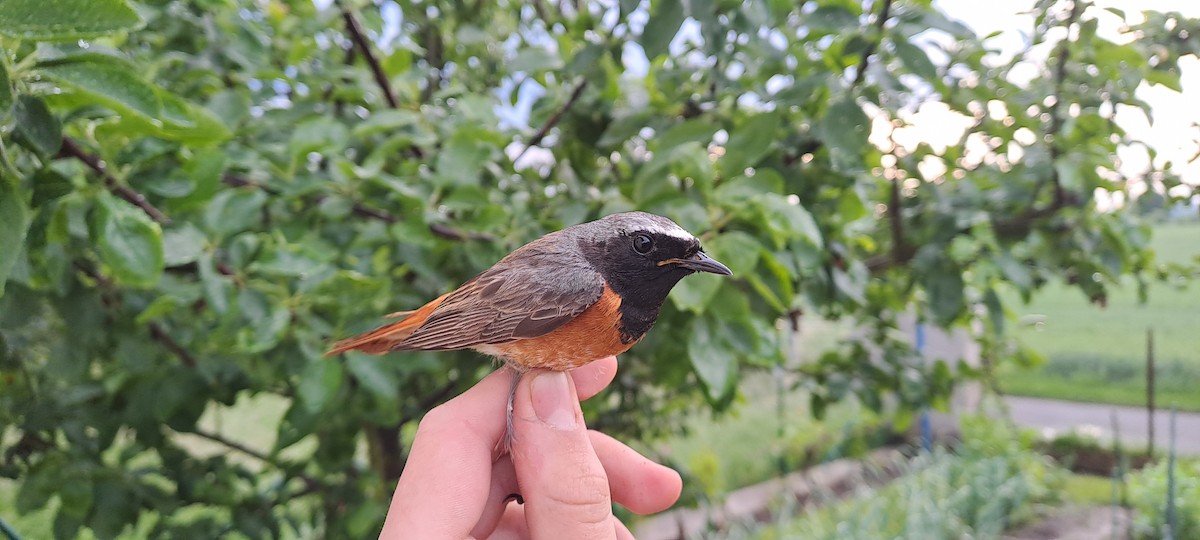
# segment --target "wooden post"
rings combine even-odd
[[[1147,328],[1146,333],[1146,397],[1148,420],[1148,453],[1153,456],[1155,448],[1155,372],[1154,349],[1154,337],[1152,328]]]

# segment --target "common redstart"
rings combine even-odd
[[[564,371],[628,350],[652,327],[669,292],[683,278],[698,271],[731,276],[729,268],[705,254],[698,239],[668,218],[643,212],[620,213],[553,232],[524,245],[455,290],[433,300],[415,310],[390,314],[404,319],[335,343],[326,356],[354,350],[375,354],[407,350],[450,350],[470,348],[499,359],[514,369],[513,392],[522,372],[537,368]],[[509,399],[509,436],[511,431],[512,392]]]

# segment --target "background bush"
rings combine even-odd
[[[1178,58],[1196,54],[1200,25],[1171,13],[1151,13],[1128,29],[1140,38],[1117,44],[1096,35],[1098,16],[1125,16],[1081,2],[1039,0],[1030,47],[1051,54],[996,58],[985,41],[922,0],[563,2],[282,1],[176,0],[7,0],[0,16],[0,394],[0,475],[21,480],[15,506],[23,513],[55,504],[54,534],[64,539],[85,528],[106,539],[131,528],[157,536],[371,536],[406,457],[404,433],[429,408],[466,388],[491,366],[472,352],[320,359],[329,341],[372,326],[381,314],[416,306],[462,282],[540,233],[633,207],[667,215],[702,237],[709,252],[732,266],[737,279],[691,278],[675,291],[650,337],[623,358],[622,376],[588,411],[590,424],[623,437],[649,438],[676,428],[680,416],[698,407],[728,408],[744,368],[773,365],[802,372],[815,415],[848,395],[879,411],[888,397],[902,412],[942,403],[956,378],[978,374],[947,360],[926,363],[896,338],[894,316],[911,308],[934,325],[979,323],[988,361],[1034,358],[1006,341],[1007,309],[997,291],[1009,286],[1027,299],[1049,280],[1068,282],[1098,304],[1121,276],[1154,277],[1145,229],[1127,212],[1099,212],[1094,194],[1146,180],[1163,192],[1179,184],[1171,163],[1129,179],[1111,161],[1118,145],[1135,144],[1113,121],[1117,107],[1149,108],[1134,93],[1143,83],[1179,88]],[[852,318],[863,332],[809,365],[786,365],[779,336],[815,317]],[[937,101],[968,121],[956,144],[899,146],[888,135],[924,103]],[[1020,85],[1007,76],[1028,61],[1036,65],[1034,78]],[[968,142],[988,148],[981,155],[963,151]]]

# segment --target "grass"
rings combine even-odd
[[[755,372],[745,376],[739,387],[740,400],[729,414],[715,418],[707,412],[692,418],[685,426],[685,432],[651,444],[652,454],[683,467],[704,494],[710,497],[775,477],[782,473],[839,457],[860,455],[881,443],[891,432],[876,415],[852,399],[830,406],[823,421],[812,418],[807,394],[790,389],[789,381],[782,381],[771,374]],[[799,363],[813,360],[835,345],[845,332],[842,323],[815,320],[805,323],[789,362]],[[784,384],[781,398],[779,384]]]
[[[1196,322],[1200,320],[1200,284],[1187,284],[1182,288],[1164,283],[1150,283],[1147,303],[1139,304],[1136,286],[1131,283],[1110,291],[1107,308],[1090,305],[1083,294],[1065,285],[1053,284],[1040,291],[1029,305],[1022,305],[1015,294],[1006,295],[1007,305],[1019,305],[1017,311],[1024,320],[1037,320],[1035,324],[1018,327],[1013,333],[1019,340],[1046,356],[1048,362],[1035,369],[1011,369],[1001,373],[1000,383],[1006,391],[1014,394],[1138,406],[1145,402],[1145,362],[1147,329],[1153,329],[1158,380],[1158,402],[1165,406],[1173,404],[1185,410],[1200,410],[1200,394],[1190,387],[1191,381],[1200,380],[1200,332],[1196,332]],[[1183,263],[1200,255],[1200,222],[1162,224],[1155,228],[1151,244],[1160,263]]]
[[[710,497],[775,477],[782,472],[845,455],[856,455],[872,446],[871,436],[858,437],[880,425],[875,416],[857,403],[848,401],[832,406],[823,421],[812,419],[805,396],[791,391],[787,392],[783,416],[778,416],[774,380],[764,374],[757,374],[744,381],[742,390],[745,400],[729,415],[715,419],[706,414],[690,421],[685,434],[673,436],[653,445],[657,454],[685,468],[706,495]],[[781,418],[784,423],[782,439],[778,434]]]
[[[1109,505],[1112,501],[1113,479],[1105,477],[1081,474],[1069,474],[1064,480],[1061,494],[1064,500],[1079,505]]]

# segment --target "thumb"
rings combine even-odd
[[[593,449],[583,420],[575,387],[567,373],[552,371],[537,371],[526,374],[518,389],[514,405],[514,424],[513,463],[523,499],[527,525],[532,539],[613,539],[616,535],[607,476]]]

